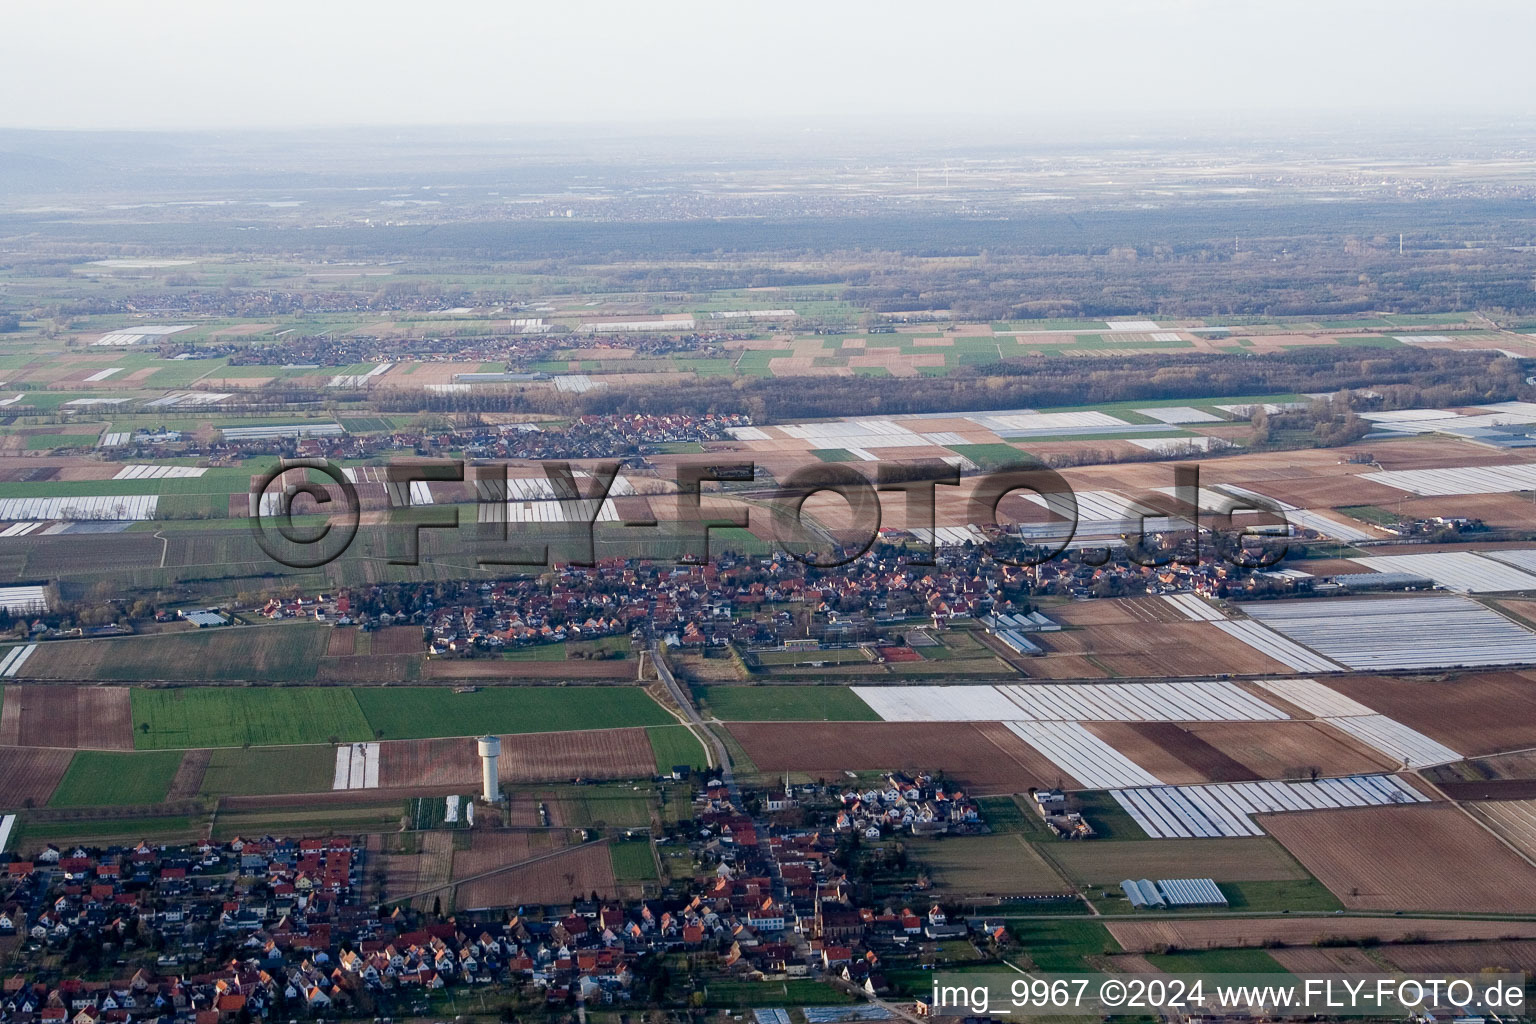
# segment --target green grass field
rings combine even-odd
[[[739,686],[708,686],[695,688],[695,696],[702,698],[710,713],[723,721],[880,721],[879,716],[850,689],[840,686],[807,685],[803,686],[743,685]]]
[[[948,446],[950,450],[968,459],[984,470],[996,469],[1003,466],[1028,464],[1034,460],[1018,448],[1006,443],[979,443]]]
[[[134,689],[131,696],[136,748],[145,749],[208,747],[273,746],[328,743],[333,736],[342,741],[372,740],[373,733],[351,689],[282,687],[244,688],[210,687],[206,688]]]
[[[25,449],[30,451],[47,450],[58,448],[86,448],[94,446],[98,438],[97,434],[37,434],[25,437]]]
[[[698,769],[704,768],[707,761],[704,750],[698,739],[683,725],[655,726],[646,729],[655,758],[657,774],[669,774],[675,765],[686,765]]]
[[[152,843],[175,843],[192,841],[199,837],[206,827],[206,819],[181,816],[167,816],[150,818],[88,819],[77,821],[21,821],[9,845],[13,852],[33,853],[49,843],[59,844],[103,845],[143,840]]]
[[[1234,910],[1276,912],[1329,911],[1341,909],[1342,905],[1336,896],[1313,877],[1303,879],[1280,881],[1256,881],[1222,882],[1219,886],[1228,899],[1230,908]]]
[[[1120,952],[1121,947],[1103,925],[1092,921],[1026,920],[1009,924],[1009,931],[1024,948],[1028,956],[1040,970],[1048,972],[1079,972],[1092,969],[1084,958]]]
[[[705,1005],[733,1008],[811,1006],[836,1005],[854,1002],[851,996],[822,982],[814,980],[774,981],[764,982],[731,978],[712,978],[702,987]]]
[[[675,720],[636,686],[589,687],[494,687],[460,695],[441,687],[375,687],[355,689],[356,702],[361,708],[370,733],[379,729],[386,739],[421,738],[496,733],[507,734],[675,724]]]
[[[614,876],[619,883],[633,883],[657,880],[658,876],[650,840],[625,840],[609,843],[609,850]]]
[[[143,805],[163,802],[182,759],[181,751],[132,752],[78,751],[50,800],[50,806],[59,807]]]
[[[334,777],[335,749],[327,745],[280,747],[222,748],[214,750],[200,792],[209,796],[320,792],[329,791]]]
[[[556,796],[560,804],[563,823],[573,827],[637,827],[649,825],[654,791],[621,784],[612,785],[568,786],[558,789]]]
[[[1241,948],[1196,951],[1164,954],[1148,954],[1147,959],[1160,969],[1172,974],[1223,973],[1286,973],[1284,968],[1268,953],[1260,949]]]

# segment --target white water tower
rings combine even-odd
[[[478,749],[482,762],[482,772],[483,800],[488,804],[493,804],[499,801],[498,761],[501,750],[501,742],[498,737],[491,735],[478,738]]]

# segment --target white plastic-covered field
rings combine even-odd
[[[37,649],[37,643],[8,648],[0,659],[0,677],[15,677],[25,663]]]
[[[1251,617],[1305,646],[1354,670],[1431,668],[1536,663],[1536,635],[1498,613],[1468,599],[1452,596],[1430,596],[1255,602],[1245,608]]]
[[[1427,798],[1400,779],[1389,775],[1367,775],[1294,782],[1266,781],[1114,790],[1113,797],[1151,838],[1208,838],[1258,836],[1265,834],[1251,818],[1253,814],[1427,802]]]
[[[49,605],[46,588],[40,585],[19,585],[17,586],[0,587],[0,607],[14,614],[35,614],[48,610]]]
[[[1088,788],[1099,789],[1160,785],[1159,779],[1076,722],[1007,722],[1005,727],[1037,750],[1054,764]]]
[[[1440,552],[1351,558],[1368,571],[1416,574],[1427,577],[1446,589],[1464,593],[1488,593],[1531,590],[1536,589],[1536,576],[1510,564],[1471,552]]]
[[[1327,723],[1389,756],[1409,769],[1463,760],[1461,754],[1404,724],[1384,715],[1374,715],[1328,718]]]
[[[1258,685],[1280,698],[1310,714],[1323,718],[1329,718],[1378,714],[1375,710],[1313,679],[1273,679],[1259,681]]]
[[[112,479],[116,480],[139,479],[177,479],[201,477],[207,472],[207,468],[175,465],[129,464],[120,469]]]
[[[1422,733],[1314,680],[1307,679],[1260,680],[1259,685],[1284,700],[1317,717],[1407,767],[1414,768],[1462,760],[1460,753]]]
[[[1536,464],[1515,463],[1511,464],[1457,468],[1388,471],[1364,475],[1360,479],[1424,496],[1444,496],[1470,494],[1503,493],[1536,489]]]
[[[1209,451],[1213,445],[1224,448],[1228,443],[1209,436],[1198,436],[1150,438],[1127,438],[1130,444],[1143,449],[1163,453],[1174,453],[1190,451]]]
[[[976,414],[966,417],[974,422],[1003,436],[1019,433],[1042,433],[1057,432],[1066,433],[1087,428],[1113,428],[1131,426],[1126,420],[1106,413],[1094,411],[1054,413],[1043,413],[1027,411],[991,414]]]
[[[159,409],[175,407],[182,408],[214,405],[233,397],[232,393],[185,392],[175,392],[161,398],[146,402],[144,408],[155,408]],[[225,437],[234,440],[234,435],[226,432]]]
[[[1536,575],[1536,548],[1524,548],[1522,549],[1504,549],[1482,552],[1484,556],[1531,573]]]
[[[950,686],[853,687],[853,691],[886,721],[1001,721],[1005,722],[1168,721],[1276,721],[1289,716],[1234,684],[1226,681],[1190,681],[1186,682],[1061,684],[1019,684]]]
[[[1303,672],[1330,672],[1343,670],[1339,664],[1252,620],[1226,620],[1211,623],[1218,629],[1291,669]]]
[[[1220,621],[1225,619],[1224,614],[1194,594],[1188,593],[1162,595],[1162,600],[1177,610],[1186,618],[1196,621]]]
[[[1286,509],[1284,514],[1288,522],[1294,527],[1303,527],[1311,530],[1323,537],[1352,542],[1379,540],[1377,535],[1360,526],[1344,522],[1324,512],[1301,509]]]
[[[155,495],[116,495],[102,496],[43,497],[0,499],[0,521],[39,520],[93,521],[138,521],[154,519],[159,498]]]
[[[1192,407],[1171,406],[1136,409],[1135,412],[1167,424],[1177,424],[1225,422],[1221,417]]]
[[[375,742],[342,744],[336,748],[333,782],[333,790],[379,788],[379,768],[380,744]]]
[[[345,435],[345,430],[339,423],[329,422],[278,424],[243,427],[221,427],[221,432],[226,440],[262,440],[291,437],[295,438],[312,437],[337,437]]]

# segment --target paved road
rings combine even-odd
[[[713,747],[716,765],[722,782],[727,786],[731,800],[738,808],[743,806],[740,791],[736,782],[729,752],[725,745],[707,726],[694,705],[685,687],[678,683],[666,662],[658,642],[652,640],[650,652],[659,677],[677,705],[687,717],[691,728],[705,742]]]

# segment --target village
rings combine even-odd
[[[8,854],[0,872],[0,944],[12,950],[0,994],[0,1022],[210,1024],[301,1016],[341,1018],[427,1012],[453,990],[483,991],[511,1008],[560,1010],[578,1006],[700,1006],[695,994],[714,980],[822,979],[831,1003],[890,995],[885,963],[920,963],[937,942],[969,941],[990,956],[1010,941],[1001,924],[957,915],[912,884],[904,896],[861,901],[857,845],[908,835],[983,834],[988,829],[964,793],[925,773],[892,772],[859,784],[790,786],[747,795],[756,817],[732,803],[725,783],[709,778],[697,794],[693,819],[658,842],[686,844],[697,868],[694,880],[653,898],[623,901],[595,892],[557,905],[470,909],[447,915],[410,910],[383,890],[361,837],[235,839],[178,846],[43,847],[26,860]]]

